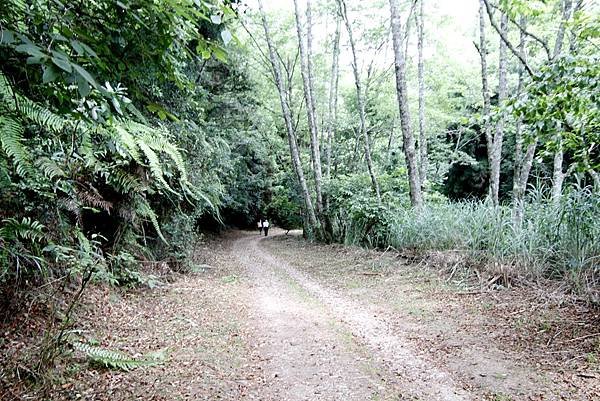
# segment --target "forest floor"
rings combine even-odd
[[[223,238],[199,247],[198,255],[210,255],[200,272],[179,276],[157,288],[119,293],[96,289],[86,297],[80,320],[80,335],[103,346],[137,355],[162,349],[168,355],[165,363],[126,372],[90,367],[78,353],[64,380],[53,390],[52,399],[75,400],[242,400],[600,400],[600,317],[597,312],[560,294],[528,287],[499,290],[465,290],[454,269],[451,275],[390,252],[371,251],[336,245],[318,245],[305,242],[298,234],[276,230],[267,238],[255,232],[230,232]]]

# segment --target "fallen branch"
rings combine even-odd
[[[563,344],[574,342],[581,340],[598,336],[600,336],[600,332],[596,332],[598,333],[595,333],[579,337],[565,341]]]

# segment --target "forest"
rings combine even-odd
[[[276,321],[312,320],[298,294],[279,300],[297,315],[279,317],[267,307],[251,309],[254,287],[282,279],[273,294],[303,288],[354,330],[363,330],[366,320],[347,314],[354,302],[371,302],[358,293],[337,293],[331,278],[349,274],[378,282],[367,286],[387,309],[400,292],[393,289],[397,259],[407,263],[412,279],[444,283],[429,290],[443,291],[464,308],[466,298],[484,296],[518,309],[502,312],[522,344],[535,340],[561,356],[548,371],[572,370],[578,379],[557,398],[492,390],[496,382],[463,389],[452,371],[439,384],[424,363],[394,368],[423,380],[423,389],[401,382],[394,384],[417,399],[440,400],[599,399],[600,389],[600,34],[600,5],[593,0],[246,0],[2,0],[0,14],[0,399],[138,399],[144,369],[151,373],[168,363],[171,386],[189,379],[177,350],[192,347],[184,338],[160,350],[138,330],[135,343],[118,343],[120,330],[141,316],[158,317],[162,340],[183,320],[204,326],[240,330],[243,345],[217,343],[213,336],[194,338],[228,369],[179,397],[178,389],[155,391],[150,399],[240,399],[257,384],[241,385],[228,374],[248,375],[244,365],[269,373],[262,383],[281,378],[293,389],[290,398],[274,385],[255,399],[386,399],[387,390],[367,395],[352,386],[362,376],[336,351],[322,356],[320,366],[346,365],[349,394],[331,386],[307,396],[295,386],[310,381],[302,370],[286,380],[284,367],[255,367],[266,359],[245,348],[250,339],[270,331],[272,342],[294,342],[300,334],[274,327]],[[524,329],[528,299],[557,314],[534,329]],[[400,329],[383,318],[369,323],[370,347],[386,348],[375,339]],[[204,289],[202,295],[175,296],[174,290],[193,285]],[[256,233],[259,219],[268,219],[274,228],[268,238]],[[253,321],[266,321],[250,335],[240,328]],[[200,369],[211,364],[195,355],[192,364]],[[478,380],[493,380],[495,373],[474,373]],[[539,387],[517,383],[512,386],[540,393]],[[415,291],[424,282],[411,281],[405,291]],[[325,344],[333,334],[317,333]],[[291,361],[303,356],[284,351]],[[122,387],[107,384],[116,376]],[[163,313],[181,313],[168,320]],[[398,344],[411,338],[397,335]],[[568,344],[570,355],[559,354]]]

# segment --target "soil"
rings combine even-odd
[[[88,293],[76,333],[81,340],[138,356],[153,351],[163,351],[168,357],[161,365],[138,368],[127,372],[92,366],[76,351],[63,371],[63,379],[51,389],[50,399],[59,400],[489,400],[600,400],[600,315],[560,291],[538,290],[536,286],[509,289],[467,288],[456,268],[445,272],[391,252],[371,251],[348,247],[306,243],[299,234],[272,229],[268,238],[253,232],[233,232],[198,249],[199,255],[209,255],[198,272],[180,276],[155,288],[120,293],[98,288]]]

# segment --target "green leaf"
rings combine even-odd
[[[58,71],[56,69],[53,65],[49,65],[44,67],[44,69],[42,79],[44,84],[47,83],[54,81],[59,75]]]
[[[79,43],[83,48],[87,54],[95,58],[97,58],[98,57],[96,53],[87,45],[85,43],[79,42]]]
[[[225,50],[218,46],[214,46],[212,49],[214,57],[225,64],[227,61],[227,54]]]
[[[87,80],[80,75],[78,75],[77,78],[78,91],[81,97],[87,97],[89,94],[91,90],[90,86]]]
[[[61,58],[55,57],[51,57],[52,62],[57,66],[65,71],[69,73],[71,73],[73,69],[72,64],[68,61]]]
[[[14,49],[18,52],[25,53],[30,55],[32,56],[43,57],[46,55],[42,52],[41,48],[33,44],[29,43],[30,44],[21,44]]]
[[[9,30],[0,30],[0,43],[5,44],[12,44],[15,40],[13,32]]]
[[[71,41],[71,45],[80,57],[81,56],[85,54],[85,51],[83,47],[80,43],[79,41],[73,40]]]
[[[98,86],[97,82],[95,80],[91,75],[89,72],[88,72],[82,67],[77,64],[72,63],[72,65],[76,72],[88,82],[92,87],[97,88]]]
[[[37,56],[31,56],[29,57],[28,57],[26,62],[28,65],[43,64],[43,62],[48,58],[45,56],[41,56],[43,57]]]

